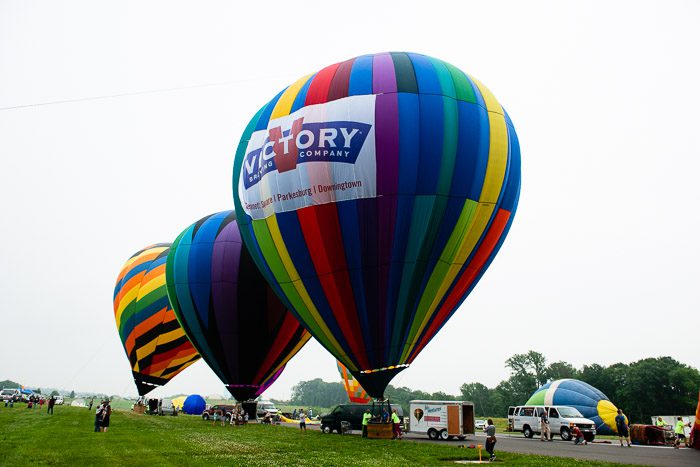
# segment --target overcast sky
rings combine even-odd
[[[292,2],[54,1],[0,0],[0,288],[0,376],[29,385],[131,395],[137,394],[114,322],[112,296],[116,276],[127,257],[148,244],[172,241],[182,229],[203,216],[233,207],[231,184],[234,151],[244,126],[261,105],[300,76],[360,54],[388,51],[414,51],[450,62],[486,83],[509,113],[518,133],[522,151],[522,193],[515,221],[503,248],[468,300],[424,351],[392,384],[455,394],[463,382],[479,381],[491,386],[508,376],[503,362],[510,355],[532,349],[573,364],[628,362],[665,354],[699,368],[698,335],[700,324],[698,221],[700,146],[698,135],[700,2],[565,2],[414,2],[404,1]],[[313,341],[291,363],[266,395],[286,399],[295,383],[317,377],[338,381],[334,358]],[[201,361],[152,394],[225,393],[224,386]]]

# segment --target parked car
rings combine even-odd
[[[475,420],[475,429],[479,430],[483,430],[486,426],[487,420],[480,419],[476,419],[478,420]]]
[[[257,401],[257,418],[263,418],[267,412],[273,416],[280,412],[271,401]]]
[[[4,401],[8,401],[13,400],[11,401],[17,402],[21,400],[21,393],[19,389],[9,388],[4,388],[0,393],[0,400]]]
[[[567,406],[545,406],[531,405],[529,406],[518,406],[515,411],[514,418],[514,431],[522,431],[523,435],[528,438],[532,438],[535,434],[540,434],[540,415],[547,409],[549,418],[552,436],[558,433],[563,441],[567,441],[571,439],[571,430],[576,425],[584,435],[585,439],[590,442],[595,438],[596,432],[596,425],[592,420],[584,418],[582,414],[575,408]]]
[[[177,410],[174,405],[171,399],[166,399],[164,398],[160,400],[159,407],[159,415],[177,415]]]
[[[208,420],[214,416],[214,413],[223,410],[226,415],[225,416],[228,421],[231,413],[235,407],[234,405],[226,405],[220,404],[222,405],[215,405],[203,411],[202,416],[203,420]]]
[[[352,430],[362,430],[362,418],[365,411],[368,407],[371,408],[372,404],[341,404],[332,409],[329,413],[321,417],[321,432],[328,434],[334,432],[342,433],[341,422],[349,422]],[[390,406],[397,409],[397,413],[403,425],[403,411],[401,405],[394,405]]]
[[[62,405],[64,404],[64,400],[63,396],[59,395],[55,396],[55,405]]]

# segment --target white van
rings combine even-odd
[[[571,431],[574,426],[578,427],[584,435],[585,439],[590,442],[595,438],[596,432],[596,428],[595,424],[592,420],[584,418],[582,414],[575,408],[567,406],[553,406],[530,405],[526,406],[519,406],[515,408],[513,419],[513,430],[522,432],[526,438],[531,438],[536,434],[540,434],[540,417],[543,411],[548,411],[551,435],[559,434],[562,440],[567,441],[571,439]]]

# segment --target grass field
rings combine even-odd
[[[112,416],[111,427],[107,433],[93,433],[94,414],[83,408],[57,406],[54,415],[28,409],[21,403],[11,409],[0,406],[0,465],[52,464],[91,465],[95,464],[126,465],[332,465],[340,466],[355,465],[448,465],[457,460],[477,458],[476,450],[407,441],[367,440],[357,436],[324,435],[317,431],[302,433],[296,428],[252,424],[243,427],[213,426],[211,422],[204,422],[201,417],[180,415],[176,417],[139,415],[124,411],[115,411]],[[497,463],[532,466],[610,465],[614,464],[584,462],[559,458],[499,453]]]

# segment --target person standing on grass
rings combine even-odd
[[[617,410],[618,415],[615,417],[615,421],[621,447],[624,447],[623,440],[626,439],[628,447],[631,447],[631,441],[629,431],[629,423],[627,418],[624,414],[621,409]]]
[[[368,424],[372,417],[371,413],[369,408],[368,407],[363,415],[362,422],[362,437],[367,437]]]
[[[295,407],[292,414],[292,419],[296,419],[297,417],[297,410]]]
[[[107,432],[109,427],[110,422],[110,418],[112,411],[110,402],[107,398],[104,403],[103,414],[101,424],[101,432]]]
[[[101,426],[103,414],[103,410],[104,406],[103,403],[99,403],[101,404],[96,408],[94,426],[94,432],[100,432],[101,430]]]
[[[91,410],[93,406],[94,398],[91,398],[89,402],[88,410],[91,411]]]
[[[486,435],[485,449],[489,453],[490,457],[489,461],[491,462],[495,460],[496,456],[494,452],[494,448],[497,441],[495,435],[496,431],[496,427],[493,423],[492,419],[487,419],[487,425],[483,428]]]
[[[548,416],[548,409],[546,407],[542,409],[540,417],[541,433],[541,441],[544,442],[545,440],[552,441],[550,426],[550,422]]]
[[[48,414],[52,414],[54,413],[54,409],[55,401],[56,401],[55,396],[51,396],[47,404],[47,412]]]
[[[299,422],[300,428],[300,430],[304,431],[305,433],[306,429],[306,415],[303,408],[299,410],[300,424]]]
[[[391,418],[393,430],[393,439],[401,439],[401,436],[400,419],[397,413],[397,409],[395,408],[394,408],[391,415]]]

